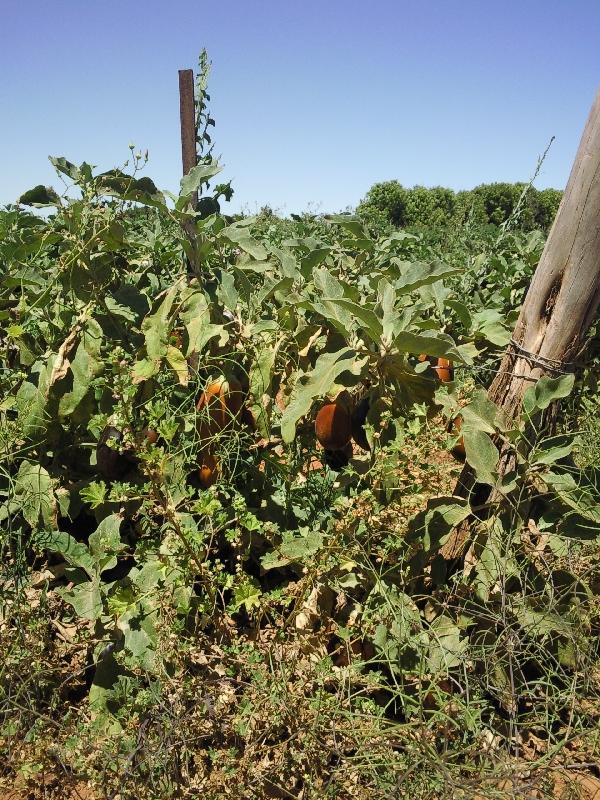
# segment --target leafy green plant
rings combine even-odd
[[[60,763],[62,783],[83,781],[124,797],[225,796],[234,779],[248,796],[383,797],[473,797],[482,786],[500,798],[508,775],[523,792],[540,788],[543,772],[564,747],[596,757],[597,649],[600,504],[595,470],[576,461],[577,441],[566,423],[550,436],[543,426],[548,408],[575,395],[573,377],[540,380],[525,394],[523,418],[509,426],[484,392],[542,248],[540,234],[481,228],[474,217],[465,226],[439,227],[464,213],[469,200],[446,191],[386,185],[371,196],[373,214],[299,215],[283,221],[265,210],[255,218],[225,217],[219,205],[231,196],[230,184],[212,185],[221,168],[213,159],[207,88],[209,62],[202,53],[197,84],[198,163],[172,197],[141,174],[146,158],[134,152],[121,168],[98,174],[91,165],[51,159],[66,188],[36,187],[0,215],[0,318],[1,322],[0,489],[2,529],[0,743],[8,753],[1,777],[31,787]],[[362,444],[338,464],[317,446],[313,420],[324,402],[335,399],[364,412]],[[477,486],[467,498],[455,493],[460,469],[450,452],[459,435]],[[449,539],[466,530],[466,558],[449,564],[440,553]],[[477,193],[477,215],[488,200],[509,213],[503,188]],[[430,360],[451,359],[457,378],[441,386]],[[227,384],[241,402],[207,402],[208,388]],[[384,216],[392,203],[397,225],[437,220],[429,229],[397,230]],[[208,455],[216,469],[209,487],[198,473]],[[508,456],[516,467],[501,478],[499,464]]]

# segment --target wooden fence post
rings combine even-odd
[[[597,314],[600,303],[600,90],[592,106],[560,206],[526,296],[509,345],[502,360],[499,370],[489,390],[489,396],[501,409],[507,421],[515,419],[520,415],[523,396],[527,388],[544,375],[555,376],[573,371],[581,356],[585,335]],[[460,526],[442,547],[441,555],[449,560],[461,557],[468,539],[468,523]],[[469,496],[475,484],[474,471],[466,464],[458,481],[455,493],[464,497]],[[502,476],[515,467],[514,455],[510,449],[502,449],[498,469]],[[500,496],[492,492],[487,501],[493,504]]]
[[[500,406],[509,419],[519,415],[524,391],[531,382],[545,374],[557,374],[572,370],[571,362],[578,360],[585,335],[596,315],[600,304],[600,90],[591,109],[559,209],[525,299],[509,346],[489,391],[490,398]]]
[[[179,70],[180,121],[183,175],[188,174],[191,169],[197,165],[196,132],[196,123],[194,93],[194,74],[192,69]],[[195,209],[198,204],[197,192],[192,199],[192,204]]]

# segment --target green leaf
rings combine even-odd
[[[237,611],[243,606],[247,612],[251,612],[255,608],[260,607],[260,601],[262,594],[260,585],[256,579],[252,578],[247,578],[244,582],[235,587],[234,592],[233,611]]]
[[[543,376],[539,379],[536,384],[528,389],[525,394],[523,400],[523,407],[526,413],[531,415],[538,411],[545,410],[549,405],[557,400],[567,397],[572,391],[575,379],[575,374],[570,374],[555,378]]]
[[[470,403],[461,409],[461,413],[464,425],[473,430],[477,430],[492,434],[496,433],[496,428],[503,430],[499,420],[500,414],[498,407],[489,398],[484,390],[476,390]]]
[[[44,435],[52,418],[48,407],[49,395],[51,390],[50,381],[57,355],[52,353],[47,359],[35,362],[30,369],[29,380],[24,381],[19,388],[16,396],[19,415],[19,429],[25,437],[35,438]]]
[[[56,552],[61,554],[68,563],[83,570],[91,579],[96,573],[94,560],[90,554],[88,548],[66,532],[58,531],[54,531],[46,537],[43,542],[44,547],[51,552]]]
[[[462,428],[463,439],[465,447],[466,459],[467,463],[473,468],[478,482],[489,485],[495,485],[495,473],[499,458],[499,453],[490,436],[482,430],[475,429],[465,424]]]
[[[472,335],[476,338],[483,338],[497,346],[502,347],[506,346],[509,342],[511,338],[511,333],[504,323],[504,318],[500,311],[493,309],[484,309],[473,314],[472,323]]]
[[[156,610],[146,603],[138,603],[135,607],[128,609],[117,621],[118,628],[124,633],[124,646],[127,656],[126,660],[130,666],[137,665],[150,672],[154,667],[156,645],[158,637],[156,629]]]
[[[446,300],[446,306],[448,306],[455,312],[456,316],[466,330],[469,331],[472,325],[472,319],[468,307],[463,303],[457,300],[450,299]]]
[[[375,312],[365,305],[359,305],[351,301],[344,298],[323,298],[323,303],[326,307],[333,308],[343,309],[349,313],[353,324],[352,327],[361,327],[368,333],[374,342],[379,342],[383,332],[383,327]]]
[[[269,419],[268,412],[263,401],[264,396],[270,394],[274,368],[279,345],[268,342],[264,342],[259,349],[257,356],[253,361],[249,374],[249,386],[252,399],[251,411],[261,434],[266,437],[269,435]]]
[[[101,373],[104,367],[100,354],[103,337],[102,329],[95,320],[89,319],[82,333],[75,355],[70,364],[70,369],[73,379],[73,386],[71,391],[64,394],[59,401],[59,414],[64,417],[71,415],[78,407],[86,395],[94,378]]]
[[[407,263],[393,257],[392,262],[401,267],[402,272],[401,277],[395,280],[394,284],[396,291],[400,295],[407,294],[422,286],[431,284],[444,278],[455,275],[460,274],[463,270],[448,266],[440,261],[435,261],[430,263],[418,262],[412,263],[405,269]]]
[[[138,287],[128,283],[124,283],[112,292],[112,296],[105,297],[105,304],[110,312],[133,324],[137,327],[139,322],[149,310],[149,302],[148,298]]]
[[[147,354],[150,359],[162,359],[166,354],[168,346],[170,330],[169,319],[174,302],[179,288],[177,284],[168,291],[154,312],[146,316],[142,323],[142,331],[145,338]]]
[[[219,270],[219,284],[217,290],[217,298],[221,304],[232,312],[236,310],[238,304],[239,296],[235,283],[235,276],[229,271]]]
[[[461,639],[459,627],[447,615],[440,615],[433,620],[429,629],[430,638],[429,667],[433,673],[443,672],[459,666],[462,662],[467,645],[466,639]]]
[[[99,577],[92,580],[85,581],[74,586],[70,589],[59,589],[58,592],[66,602],[72,605],[78,616],[84,619],[95,620],[99,618],[102,614],[103,607],[99,581]]]
[[[138,317],[136,310],[124,305],[120,304],[117,300],[110,296],[105,297],[105,304],[110,317],[116,317],[128,323],[135,323]]]
[[[115,616],[121,616],[136,605],[138,595],[131,585],[124,586],[117,586],[115,590],[110,593],[107,599],[107,605],[108,613]],[[128,576],[131,577],[131,571]]]
[[[382,337],[386,345],[390,343],[397,332],[397,326],[399,319],[399,315],[396,309],[396,291],[394,287],[386,278],[382,278],[378,283],[377,292],[377,298],[378,306],[381,311],[381,317]]]
[[[160,361],[143,358],[135,363],[132,369],[132,380],[133,384],[137,384],[149,379],[159,372],[160,366]]]
[[[511,540],[499,517],[493,517],[487,524],[488,530],[482,545],[478,544],[475,553],[477,558],[475,571],[476,575],[475,584],[477,593],[480,599],[487,603],[491,594],[502,590],[508,580],[519,573],[519,566],[512,556],[507,552],[506,543]]]
[[[343,214],[336,214],[325,217],[327,221],[337,224],[358,238],[364,238],[367,234],[363,221],[357,215]]]
[[[164,581],[166,572],[172,568],[161,561],[155,553],[148,553],[139,568],[133,568],[129,574],[132,581],[140,591],[146,593],[161,585]]]
[[[305,279],[308,279],[309,275],[313,272],[314,268],[325,261],[331,251],[331,248],[325,247],[313,246],[311,242],[308,246],[308,251],[301,259],[300,272]]]
[[[286,565],[293,562],[301,563],[315,555],[320,550],[323,545],[323,535],[318,531],[310,531],[305,528],[300,528],[301,535],[296,535],[291,532],[284,532],[282,544],[272,552],[265,554],[261,561],[263,569],[268,570]]]
[[[7,336],[11,338],[16,339],[20,337],[24,334],[25,330],[21,325],[16,324],[12,324],[6,328],[6,332]]]
[[[337,579],[339,586],[345,589],[349,589],[356,588],[360,583],[356,573],[350,572]]]
[[[300,305],[310,309],[323,318],[329,325],[333,325],[342,335],[347,341],[350,337],[354,327],[354,321],[350,312],[340,304],[336,304],[336,301],[318,300]]]
[[[331,299],[343,298],[346,294],[348,287],[335,277],[325,266],[313,269],[313,279],[314,285],[321,296]]]
[[[289,277],[296,282],[300,280],[301,275],[296,257],[289,249],[279,248],[272,246],[271,249],[272,254],[278,258],[281,264],[281,271],[285,277]]]
[[[500,579],[503,575],[503,566],[504,560],[501,554],[499,541],[494,538],[492,538],[485,543],[479,555],[479,559],[476,566],[476,575],[475,584],[477,596],[486,603],[488,602],[491,594],[496,587],[501,587]]]
[[[233,226],[222,231],[221,235],[226,238],[257,261],[261,262],[267,259],[268,253],[263,245],[248,235],[247,233],[243,234],[235,229],[232,230]]]
[[[438,387],[438,382],[434,379],[415,371],[403,355],[394,354],[383,357],[380,363],[381,373],[386,376],[396,381],[394,400],[395,405],[400,409],[407,410],[418,403],[431,404],[435,392]]]
[[[548,636],[559,635],[572,639],[573,633],[573,628],[570,620],[553,611],[551,607],[546,606],[542,603],[538,604],[533,597],[514,595],[508,595],[508,600],[510,608],[523,629],[525,635],[536,638],[544,638]]]
[[[383,620],[376,626],[373,643],[394,672],[400,672],[406,668],[415,668],[421,659],[421,654],[425,655],[429,646],[428,635],[424,632],[419,610],[411,597],[392,586],[388,586],[382,581],[377,581],[369,598],[369,605],[374,608],[374,620]],[[384,601],[377,606],[378,595]]]
[[[475,345],[471,342],[466,342],[468,343],[458,344],[456,348],[459,353],[464,364],[472,366],[479,354],[479,351]]]
[[[154,183],[149,177],[135,178],[124,173],[118,169],[98,175],[98,191],[109,196],[115,196],[127,200],[162,209],[166,209],[164,194],[158,190]]]
[[[51,528],[56,526],[56,502],[54,497],[52,480],[47,470],[38,464],[24,460],[20,465],[14,484],[14,492],[21,505],[23,516],[34,529],[40,525]]]
[[[80,170],[76,165],[69,161],[64,157],[51,157],[50,155],[49,160],[58,172],[70,177],[73,181],[78,182],[81,176]]]
[[[176,373],[179,384],[183,386],[187,386],[189,381],[189,371],[186,359],[182,352],[176,347],[169,345],[167,348],[166,357],[166,361],[172,370]]]
[[[356,353],[352,348],[344,348],[334,353],[323,353],[317,360],[313,370],[300,376],[294,386],[289,404],[282,415],[281,426],[282,437],[285,442],[290,442],[294,440],[298,420],[308,412],[316,398],[325,396],[338,386],[337,381],[343,373],[348,373],[353,376],[358,376],[366,360],[358,361]]]
[[[419,565],[424,555],[435,553],[446,540],[455,527],[465,520],[470,515],[470,506],[466,499],[455,497],[441,496],[428,499],[426,509],[416,514],[410,521],[407,542],[412,543],[418,542],[423,546],[414,568],[420,569]]]
[[[52,187],[46,187],[41,184],[19,196],[18,204],[36,207],[57,206],[61,205],[60,197]]]
[[[263,285],[259,292],[255,295],[255,302],[258,307],[262,307],[273,297],[284,297],[286,300],[293,286],[292,278],[272,279],[268,276],[264,281]],[[247,298],[250,299],[250,291],[247,291]]]
[[[180,193],[176,205],[177,210],[181,210],[187,203],[192,195],[198,191],[201,185],[223,170],[215,161],[209,164],[199,164],[191,169],[181,180],[180,185]]]
[[[600,505],[597,500],[597,489],[582,480],[577,482],[571,473],[563,473],[545,472],[542,476],[546,484],[557,494],[561,501],[587,520],[596,524],[600,524]]]
[[[114,688],[117,684],[122,669],[117,663],[111,652],[97,662],[92,685],[88,697],[88,701],[95,718],[95,724],[100,719],[107,733],[111,735],[119,735],[122,731],[121,725],[109,712],[110,707],[114,713]]]
[[[103,481],[92,481],[89,485],[81,489],[79,493],[81,499],[84,503],[88,503],[93,510],[97,508],[106,502],[107,494],[107,484]]]
[[[401,331],[395,337],[393,341],[393,345],[398,351],[417,355],[423,353],[435,357],[444,357],[461,362],[463,361],[462,355],[457,349],[453,340],[449,335],[440,333],[436,335],[432,336],[425,334],[418,334],[407,331]]]
[[[16,397],[9,395],[5,397],[0,401],[0,412],[4,412],[9,410],[15,407],[16,403]]]
[[[533,464],[541,464],[548,465],[565,458],[572,453],[574,445],[574,441],[572,436],[558,435],[543,440],[530,456],[530,462]]]
[[[120,515],[116,514],[112,514],[107,517],[101,522],[96,530],[89,536],[88,545],[90,554],[95,563],[97,574],[99,574],[106,569],[111,569],[116,566],[117,562],[116,554],[127,548],[121,541],[120,536],[120,530],[122,519]]]
[[[210,308],[204,295],[200,290],[187,290],[182,294],[182,305],[179,315],[185,326],[189,339],[187,357],[192,353],[202,353],[207,344],[212,338],[219,337],[219,346],[223,347],[227,342],[228,334],[225,328],[221,325],[212,324],[210,320]]]

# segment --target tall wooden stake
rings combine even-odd
[[[196,124],[194,94],[194,75],[193,70],[188,69],[179,71],[180,121],[183,175],[187,174],[191,169],[197,165],[196,134]],[[198,200],[197,195],[192,199],[193,208],[197,207]]]

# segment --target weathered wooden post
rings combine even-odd
[[[539,263],[533,277],[514,331],[512,341],[505,354],[498,373],[489,390],[489,397],[500,405],[508,418],[515,418],[520,411],[523,394],[531,380],[546,374],[553,375],[571,371],[571,363],[578,358],[586,332],[596,316],[600,302],[600,90],[594,102],[582,136],[566,189]]]
[[[194,92],[194,74],[192,69],[179,70],[180,123],[182,160],[182,168],[183,176],[187,175],[197,164],[196,129],[196,116]],[[186,263],[191,274],[198,274],[199,268],[197,252],[196,230],[193,219],[187,219],[182,223],[182,227],[187,236],[189,246],[186,257]],[[198,192],[194,192],[190,200],[191,205],[194,210],[198,208]]]
[[[191,169],[197,165],[196,132],[196,124],[194,90],[194,74],[192,69],[179,70],[180,121],[183,175],[187,175]],[[198,203],[197,192],[192,199],[192,204],[195,209]]]
[[[488,395],[502,410],[507,420],[516,419],[520,414],[523,396],[527,388],[543,375],[556,376],[573,371],[580,357],[586,334],[600,307],[600,90],[592,106],[575,159],[563,198],[526,296],[509,345]],[[455,559],[463,553],[468,537],[468,524],[460,527],[443,546],[440,554],[447,559]],[[467,465],[461,474],[455,492],[466,497],[475,485],[473,472]],[[510,450],[502,451],[498,470],[502,476],[514,467],[514,457]],[[494,502],[493,492],[489,501]]]

